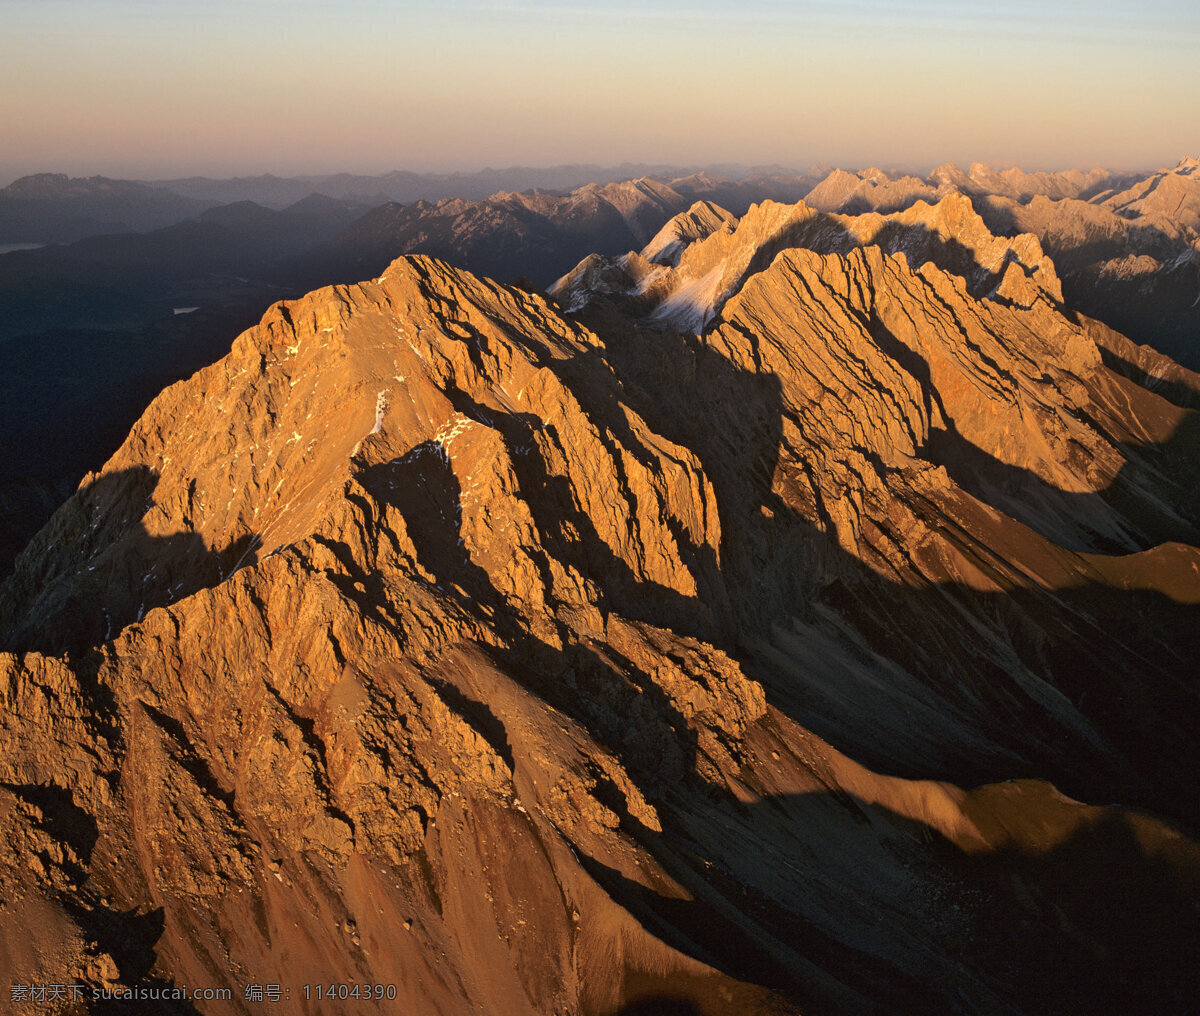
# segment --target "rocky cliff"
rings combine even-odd
[[[1037,240],[996,241],[965,206],[918,212],[933,260],[879,242],[901,234],[880,217],[819,219],[836,250],[804,245],[818,214],[804,206],[760,206],[737,222],[713,208],[676,225],[676,265],[628,256],[641,278],[709,279],[694,330],[655,310],[687,288],[588,291],[584,271],[562,304],[484,280],[426,257],[400,258],[377,279],[275,305],[219,362],[161,393],[108,464],[86,481],[18,560],[0,605],[0,822],[5,828],[0,953],[15,982],[71,982],[97,989],[227,986],[231,999],[143,1003],[147,1012],[259,1012],[245,986],[279,984],[292,1012],[378,1013],[374,999],[317,999],[308,984],[396,985],[398,1011],[455,1014],[1050,1013],[1182,1010],[1196,994],[1200,849],[1195,842],[1198,695],[1192,667],[1200,578],[1194,469],[1199,378],[1089,320],[1065,315]]]

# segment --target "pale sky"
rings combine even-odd
[[[35,170],[131,177],[453,170],[569,163],[755,164],[931,167],[944,161],[1018,163],[1029,169],[1098,165],[1151,169],[1200,152],[1200,4],[1193,0],[1058,2],[834,2],[763,0],[645,0],[605,4],[595,0],[466,0],[438,3],[290,0],[0,0],[0,184]]]

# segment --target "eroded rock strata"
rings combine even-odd
[[[276,305],[221,361],[161,393],[102,472],[91,476],[23,554],[3,590],[0,735],[1,965],[23,981],[228,986],[234,998],[145,1011],[259,1012],[241,993],[250,982],[289,986],[291,1012],[378,1013],[376,1001],[303,999],[304,983],[396,984],[399,1013],[1038,1013],[1183,1011],[1199,990],[1195,636],[1200,587],[1195,408],[1200,378],[1089,320],[1063,314],[1054,268],[1033,237],[997,241],[961,198],[894,219],[822,216],[805,206],[754,208],[742,219],[699,207],[613,270],[657,274],[659,289],[578,271],[558,303],[417,257],[398,259],[379,279]]]

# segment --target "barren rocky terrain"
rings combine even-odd
[[[0,966],[22,982],[69,982],[100,991],[208,985],[230,989],[229,1001],[30,1003],[21,1012],[256,1013],[247,984],[280,984],[298,1013],[727,1014],[1186,1012],[1200,994],[1196,640],[1200,582],[1196,375],[1072,306],[1046,236],[991,229],[978,198],[959,189],[876,211],[760,202],[738,215],[709,200],[635,236],[641,252],[587,259],[546,294],[502,285],[424,254],[399,257],[377,277],[274,304],[222,359],[162,391],[122,443],[22,552],[0,591]],[[1006,178],[1016,197],[1076,202],[1102,179]],[[396,1001],[315,999],[305,984],[396,985]],[[1155,215],[1145,195],[1111,206]]]

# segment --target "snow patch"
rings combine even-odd
[[[670,270],[664,266],[659,266],[644,276],[631,291],[633,295],[643,295],[654,282],[661,278]]]
[[[703,276],[680,287],[656,309],[651,318],[679,329],[699,334],[713,316],[723,271],[722,266],[717,266]]]
[[[370,433],[375,434],[381,433],[384,416],[389,405],[387,397],[388,390],[384,389],[377,394],[376,407],[376,416],[374,425]]]
[[[448,462],[450,446],[453,440],[468,429],[475,422],[460,413],[456,413],[452,418],[441,426],[433,439],[441,448]]]

